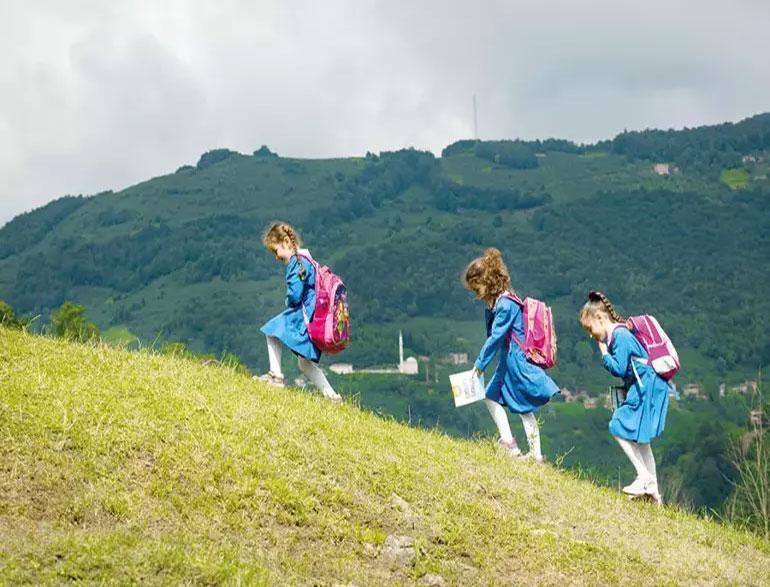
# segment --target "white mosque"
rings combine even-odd
[[[399,331],[399,363],[397,368],[371,368],[355,370],[352,364],[346,363],[337,363],[330,365],[329,369],[333,372],[337,374],[343,375],[355,373],[364,373],[397,374],[416,375],[419,373],[419,365],[417,359],[411,356],[404,360],[403,339],[402,331]]]
[[[413,357],[409,357],[404,361],[403,340],[402,332],[399,330],[399,361],[398,372],[403,374],[416,375],[419,371],[417,358]]]

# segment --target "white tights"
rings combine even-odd
[[[639,478],[644,479],[652,479],[657,481],[656,463],[649,443],[643,444],[630,441],[616,436],[615,438],[634,467]]]
[[[340,397],[333,388],[323,372],[317,364],[299,356],[298,360],[299,368],[315,387],[326,397],[332,399],[337,399]],[[277,377],[283,377],[281,365],[282,348],[283,346],[279,339],[275,337],[267,336],[268,355],[270,367],[270,372]]]
[[[496,401],[485,399],[488,410],[496,425],[501,439],[505,443],[509,443],[513,441],[513,437],[505,408]],[[539,434],[539,427],[535,416],[532,412],[527,414],[520,414],[527,438],[530,451],[535,457],[542,458],[541,446]]]

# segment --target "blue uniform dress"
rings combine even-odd
[[[310,340],[302,309],[303,303],[307,314],[308,320],[312,319],[315,307],[316,294],[315,289],[315,269],[312,263],[304,257],[293,256],[286,265],[285,279],[287,288],[286,299],[286,309],[281,313],[270,320],[261,328],[261,332],[268,336],[276,337],[293,352],[298,355],[314,362],[318,362],[321,356],[321,352]],[[300,280],[299,271],[299,265],[300,261],[305,270],[305,278]]]
[[[510,336],[512,330],[523,342],[524,336],[521,305],[507,298],[500,298],[497,302],[494,310],[486,309],[487,338],[475,362],[475,367],[483,371],[494,358],[498,351],[501,351],[501,356],[496,370],[486,389],[486,398],[508,407],[514,413],[522,414],[534,412],[549,401],[552,396],[560,391],[558,387],[542,368],[529,362],[519,346]]]
[[[648,355],[642,345],[626,327],[618,326],[611,335],[608,351],[602,358],[603,366],[614,376],[623,378],[627,392],[626,399],[615,411],[609,423],[609,432],[615,436],[646,445],[654,438],[662,434],[665,426],[669,400],[669,384],[657,374],[651,366],[647,365]]]

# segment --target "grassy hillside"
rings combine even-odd
[[[725,501],[733,492],[739,477],[731,447],[750,441],[749,412],[757,407],[755,398],[735,393],[728,394],[711,402],[689,398],[671,399],[665,433],[653,443],[662,494],[667,501],[707,515],[725,511]],[[497,430],[482,402],[456,409],[451,397],[446,374],[442,373],[438,383],[426,383],[413,377],[362,375],[332,377],[333,385],[345,395],[352,396],[362,408],[412,425],[429,429],[438,428],[450,435],[469,439],[496,435]],[[580,402],[568,403],[558,396],[538,412],[543,450],[564,467],[573,469],[596,483],[620,488],[633,473],[631,465],[607,429],[612,413],[603,406],[588,410]],[[520,418],[513,416],[509,419],[515,436],[522,441],[526,438]]]
[[[117,583],[386,584],[664,584],[766,583],[770,544],[729,528],[672,509],[628,502],[615,491],[598,488],[558,470],[505,459],[489,441],[461,441],[378,418],[351,405],[336,406],[298,390],[274,391],[228,371],[167,357],[69,344],[0,329],[0,565],[0,582],[46,584],[72,581]]]

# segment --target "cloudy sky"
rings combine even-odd
[[[480,138],[543,138],[556,135],[582,142],[611,137],[624,129],[683,127],[737,120],[770,109],[770,0],[651,0],[381,0],[134,0],[0,0],[0,223],[62,195],[118,189],[196,161],[202,152],[219,146],[249,153],[264,143],[282,155],[313,158],[355,155],[410,146],[438,151],[447,144],[473,135],[472,96],[478,96]]]

